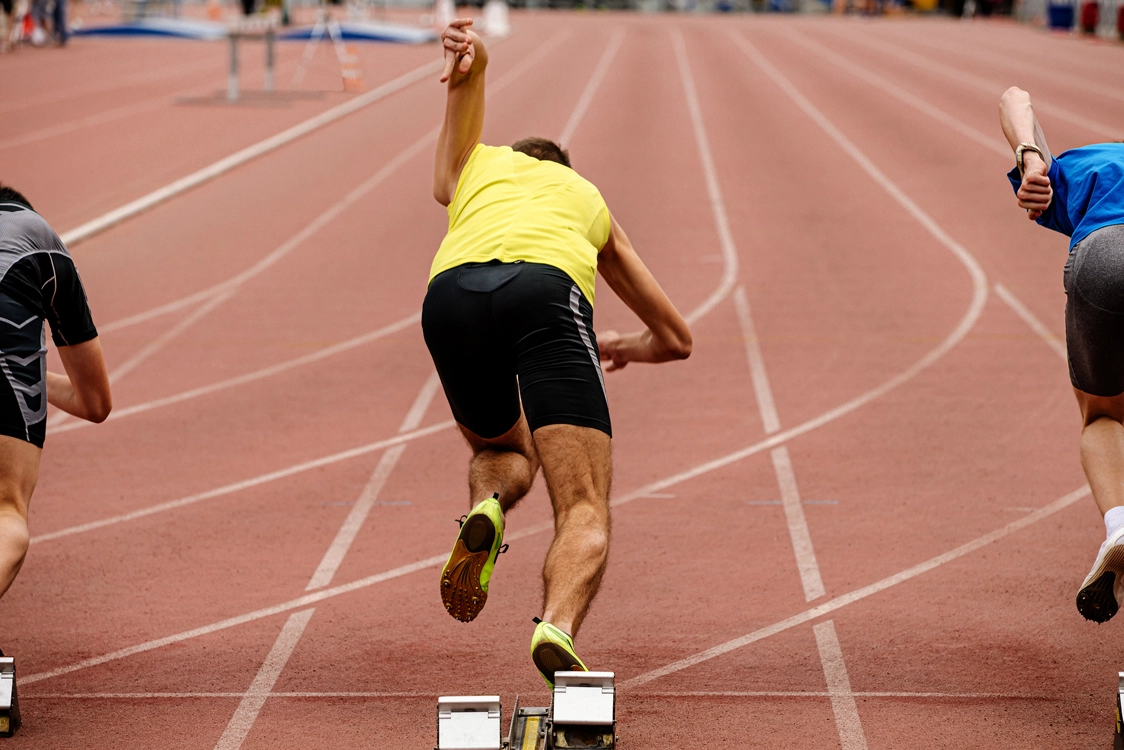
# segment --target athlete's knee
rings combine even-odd
[[[25,516],[12,508],[1,508],[0,513],[0,560],[9,565],[13,564],[17,565],[21,564],[28,550],[30,543],[30,535]]]

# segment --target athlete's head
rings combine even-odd
[[[513,150],[543,161],[552,161],[563,165],[567,167],[571,167],[568,151],[564,150],[556,143],[546,138],[533,137],[520,140],[512,145]]]
[[[26,206],[32,208],[30,202],[20,193],[9,186],[0,183],[0,203],[5,202],[16,202]]]

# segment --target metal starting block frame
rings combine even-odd
[[[569,750],[576,747],[591,750],[616,750],[614,672],[557,672],[555,676],[555,685],[550,707],[521,707],[516,697],[507,738],[501,738],[499,725],[502,706],[498,696],[476,696],[442,697],[438,699],[438,743],[435,750]]]
[[[17,692],[14,657],[0,657],[0,737],[12,737],[19,728],[21,723]]]
[[[1118,672],[1118,691],[1116,697],[1115,715],[1116,714],[1114,746],[1114,750],[1124,750],[1124,672]]]

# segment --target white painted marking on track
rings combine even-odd
[[[451,428],[456,424],[452,419],[431,426],[299,464],[182,498],[111,517],[61,529],[31,537],[30,544],[36,544],[111,526],[183,507],[209,499],[237,492],[301,473],[402,444]]]
[[[853,62],[842,55],[830,50],[808,37],[793,29],[785,29],[787,37],[824,58],[837,68],[841,69],[892,96],[954,130],[969,139],[1009,160],[1013,159],[1013,153],[1008,144],[964,123],[928,102]]]
[[[625,37],[625,30],[619,29],[613,34],[607,47],[596,67],[569,119],[563,129],[558,141],[564,148],[568,147],[579,124],[590,105]]]
[[[56,699],[83,700],[166,700],[243,698],[246,692],[128,692],[46,693],[21,693],[20,700]],[[943,699],[950,700],[991,700],[998,699],[1032,701],[1057,701],[1057,695],[987,692],[858,691],[853,691],[852,696],[866,698]],[[664,698],[828,698],[831,694],[826,691],[655,691],[642,693],[645,697]],[[268,698],[309,699],[418,699],[431,700],[437,697],[437,693],[411,691],[390,692],[334,691],[276,691],[268,693]]]
[[[1060,498],[1027,516],[951,550],[869,585],[835,598],[762,629],[626,681],[621,686],[634,687],[687,668],[800,625],[886,590],[953,561],[1048,517],[1089,495],[1089,488],[1085,486]],[[31,684],[172,645],[310,605],[443,564],[449,555],[447,551],[432,557],[348,583],[306,594],[292,600],[179,633],[156,639],[43,672],[21,677],[21,685]],[[509,535],[512,540],[524,538],[553,529],[553,523],[545,523]]]
[[[111,421],[207,395],[265,378],[348,351],[400,331],[420,321],[420,313],[415,313],[392,324],[296,358],[249,373],[169,396],[114,410],[105,421]],[[51,435],[82,428],[94,424],[83,420],[69,422],[52,430]]]
[[[1056,500],[1031,514],[942,554],[929,559],[895,574],[806,610],[774,624],[625,681],[619,687],[632,688],[683,670],[819,618],[943,566],[1050,516],[1066,508],[1091,494],[1087,485]]]
[[[248,734],[314,612],[313,608],[291,614],[247,692],[242,699],[236,711],[216,745],[214,750],[238,750]]]
[[[759,341],[744,288],[739,286],[734,293],[734,300],[744,342],[754,390],[765,433],[768,435],[780,431],[781,425],[765,367]]]
[[[325,126],[439,72],[444,62],[436,59],[372,90],[222,159],[212,164],[62,234],[61,239],[66,246],[72,247],[120,222],[133,217],[153,207]]]
[[[771,450],[771,457],[781,494],[783,507],[804,593],[807,601],[811,601],[826,594],[811,540],[787,446],[781,446]]]
[[[998,297],[1013,310],[1055,353],[1065,361],[1069,361],[1065,343],[1056,336],[1012,293],[1001,283],[997,283],[993,286]]]
[[[832,705],[838,732],[843,750],[866,750],[867,743],[850,683],[840,644],[832,620],[828,620],[814,626],[813,628]]]
[[[380,459],[370,478],[322,559],[305,590],[310,591],[329,585],[366,520],[382,489],[408,445],[404,443],[387,450]],[[437,374],[433,373],[423,385],[400,428],[399,433],[407,433],[417,428],[441,385]]]
[[[676,55],[682,83],[704,174],[710,203],[725,264],[723,275],[718,286],[699,306],[685,316],[688,323],[693,324],[706,315],[729,295],[736,283],[738,271],[738,256],[729,225],[723,197],[708,138],[703,121],[693,77],[690,70],[681,33],[676,29],[672,35],[672,42]]]
[[[856,36],[850,36],[851,40],[865,46],[879,50],[931,73],[986,92],[995,96],[996,102],[1007,86],[960,70],[956,68],[882,40],[866,40]],[[1041,100],[1036,100],[1033,105],[1036,111],[1070,123],[1102,136],[1114,139],[1121,139],[1124,128],[1116,128],[1077,114],[1066,109]]]

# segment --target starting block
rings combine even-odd
[[[550,707],[521,707],[517,696],[507,737],[501,738],[500,719],[502,708],[499,696],[440,697],[438,701],[438,743],[435,750],[569,750],[574,747],[589,750],[614,750],[616,745],[614,672],[557,672],[555,676],[555,685]]]
[[[0,657],[0,737],[12,737],[19,728],[21,723],[15,676],[15,666],[13,657]]]
[[[1118,691],[1116,697],[1116,705],[1115,710],[1116,716],[1114,746],[1114,750],[1124,750],[1124,672],[1118,672]]]

